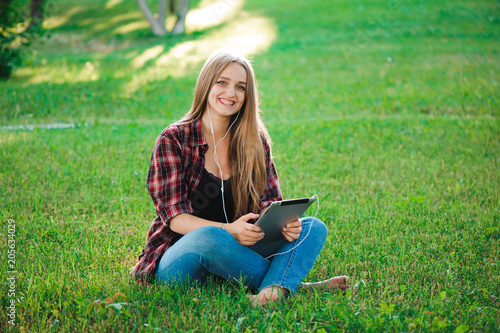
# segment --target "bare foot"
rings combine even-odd
[[[288,290],[284,288],[276,287],[268,287],[263,289],[256,295],[252,295],[249,297],[251,306],[254,307],[258,305],[261,306],[266,304],[272,301],[276,301],[280,296],[285,296],[288,292]]]
[[[314,282],[302,283],[302,287],[307,288],[323,289],[334,290],[340,290],[344,291],[348,288],[350,280],[349,277],[345,276],[338,276],[329,279],[317,282]]]

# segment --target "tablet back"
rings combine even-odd
[[[285,225],[301,217],[302,215],[316,199],[315,197],[309,198],[295,199],[273,202],[263,214],[259,218],[255,224],[261,228],[265,234],[264,238],[259,242],[264,242],[275,241],[283,238],[282,231]]]

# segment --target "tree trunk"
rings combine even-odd
[[[176,35],[183,34],[185,30],[185,21],[189,7],[189,0],[179,0],[178,7],[177,16],[177,20],[173,29],[172,30],[172,34]]]
[[[45,0],[31,0],[30,10],[31,18],[29,29],[36,29],[41,27],[43,19],[43,4]]]
[[[8,23],[9,10],[10,8],[11,2],[14,0],[0,0],[0,28],[4,28]]]
[[[153,34],[157,35],[158,36],[165,36],[167,33],[165,26],[165,21],[156,20],[153,15],[145,0],[136,0],[139,6],[145,17],[148,21],[150,23]],[[164,17],[166,17],[160,13],[159,14],[159,18]],[[160,6],[161,8],[161,4],[160,2]]]
[[[166,19],[167,13],[167,0],[159,0],[158,11],[158,19],[157,21],[164,24]]]

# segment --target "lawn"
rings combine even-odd
[[[0,83],[0,220],[2,224],[1,300],[2,308],[0,331],[66,332],[81,331],[174,331],[275,332],[392,331],[493,332],[500,331],[500,92],[500,7],[497,1],[273,1],[253,0],[223,22],[201,27],[192,19],[184,36],[153,37],[134,1],[60,0],[49,2],[44,39],[35,43],[9,81]],[[145,184],[151,151],[160,131],[189,110],[196,76],[209,52],[228,43],[252,56],[258,80],[264,119],[273,140],[273,151],[285,199],[319,194],[320,204],[318,216],[330,228],[326,244],[307,280],[311,281],[342,274],[350,275],[353,288],[343,293],[300,291],[291,298],[260,308],[250,308],[245,287],[215,281],[207,286],[141,286],[130,279],[129,272],[136,262],[155,212]],[[238,1],[222,1],[210,15],[219,17],[236,8]],[[8,240],[15,239],[15,268],[9,267]],[[11,300],[15,301],[15,326],[9,325],[7,315]],[[68,129],[47,129],[45,125],[58,122],[72,124]],[[208,1],[191,1],[191,8],[204,7]],[[21,124],[37,126],[14,129]]]

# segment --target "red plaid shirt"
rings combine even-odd
[[[193,214],[193,209],[191,200],[201,178],[205,163],[205,154],[208,148],[201,129],[201,117],[198,121],[185,124],[175,123],[166,128],[158,137],[153,150],[146,184],[155,205],[158,216],[152,222],[147,237],[146,245],[140,256],[137,264],[131,273],[137,279],[143,281],[151,281],[156,273],[157,266],[164,252],[183,236],[169,229],[169,221],[176,216],[183,213]],[[261,197],[259,205],[260,209],[267,207],[271,202],[282,199],[277,173],[271,157],[268,143],[263,138],[263,144],[266,157],[266,166],[268,178],[266,187]]]

